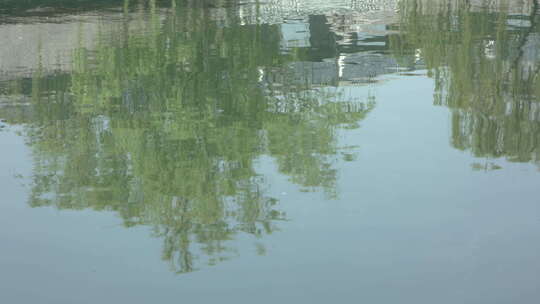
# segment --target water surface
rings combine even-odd
[[[487,6],[481,1],[315,1],[77,1],[38,1],[8,1],[0,6],[0,36],[10,43],[0,46],[0,215],[0,292],[9,303],[167,303],[181,301],[192,303],[361,302],[384,303],[532,303],[538,301],[540,238],[539,178],[540,148],[540,11],[534,1],[496,1]]]

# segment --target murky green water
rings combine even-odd
[[[540,9],[534,0],[501,1],[401,0],[365,1],[361,0],[175,1],[140,0],[124,1],[3,1],[0,5],[0,199],[0,293],[4,303],[434,303],[535,303],[540,297]]]

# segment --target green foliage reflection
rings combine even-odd
[[[449,106],[452,114],[452,145],[459,149],[472,151],[477,157],[505,157],[511,161],[521,162],[540,161],[540,114],[539,110],[540,78],[540,19],[538,3],[534,1],[515,2],[511,1],[501,1],[494,7],[475,6],[473,1],[432,1],[408,0],[401,3],[401,34],[392,37],[392,49],[398,53],[420,53],[436,83],[435,104]]]
[[[60,209],[87,209],[113,211],[122,218],[126,226],[151,225],[156,236],[164,239],[163,256],[178,273],[195,270],[200,258],[211,264],[230,257],[235,252],[228,242],[241,232],[259,237],[276,230],[276,221],[285,219],[285,214],[277,209],[277,200],[265,194],[265,178],[256,172],[257,162],[266,154],[274,159],[281,173],[290,176],[291,181],[306,189],[322,189],[330,196],[335,196],[336,171],[333,167],[338,150],[336,136],[339,128],[356,128],[358,123],[373,108],[373,102],[364,103],[343,98],[337,89],[313,88],[292,82],[272,83],[266,75],[279,71],[296,58],[281,52],[279,27],[274,25],[240,25],[231,9],[225,11],[226,26],[214,20],[207,8],[184,6],[159,13],[150,0],[149,9],[127,14],[113,29],[104,28],[95,50],[79,48],[75,51],[73,71],[45,76],[42,70],[37,72],[31,82],[32,108],[34,112],[26,122],[26,133],[36,159],[30,205],[35,206],[53,206]]]

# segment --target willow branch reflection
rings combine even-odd
[[[540,162],[540,115],[538,99],[540,92],[540,48],[539,7],[536,1],[511,2],[499,1],[495,7],[474,6],[474,1],[432,1],[410,0],[402,2],[401,17],[401,34],[393,38],[393,49],[398,53],[420,51],[436,84],[435,104],[450,107],[452,115],[452,146],[462,150],[469,150],[477,157],[494,158],[503,157],[516,162]]]
[[[135,18],[126,10],[124,20],[112,29],[104,28],[96,49],[76,48],[72,71],[49,75],[37,70],[29,86],[18,86],[23,93],[31,95],[33,113],[26,118],[26,134],[35,162],[30,205],[34,207],[51,206],[61,209],[112,211],[119,215],[126,226],[143,225],[151,226],[155,236],[163,239],[163,259],[169,261],[175,272],[189,272],[204,264],[214,264],[235,254],[229,241],[243,233],[261,237],[276,230],[278,222],[287,218],[274,199],[266,194],[264,178],[256,170],[256,163],[264,154],[274,157],[280,171],[302,188],[323,190],[331,196],[335,196],[337,145],[336,135],[340,128],[355,128],[374,106],[373,100],[365,103],[343,97],[337,89],[312,88],[309,84],[299,85],[286,78],[279,84],[266,82],[264,76],[296,59],[294,55],[280,51],[280,31],[276,25],[241,25],[231,12],[226,28],[211,20],[208,9],[188,6],[159,13],[151,0],[149,9],[141,9]]]

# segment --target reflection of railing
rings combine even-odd
[[[534,2],[538,0],[471,0],[467,1],[459,0],[419,0],[414,2],[416,2],[416,6],[421,13],[429,13],[449,11],[456,11],[463,7],[466,4],[471,12],[480,12],[484,11],[495,12],[499,12],[504,11],[510,14],[529,15],[533,9]],[[401,2],[407,4],[411,2],[410,0],[398,0]]]
[[[122,5],[125,0],[79,0],[75,1],[71,0],[2,0],[0,3],[0,14],[4,14],[7,17],[11,17],[20,16],[24,17],[31,16],[40,16],[77,11],[79,12]],[[5,21],[3,17],[0,22]]]
[[[285,20],[291,20],[306,19],[311,15],[339,16],[342,20],[338,21],[349,25],[370,22],[380,20],[384,15],[375,13],[394,13],[398,0],[335,0],[331,1],[323,0],[264,0],[260,1],[254,0],[239,8],[239,15],[245,23],[281,23]]]

